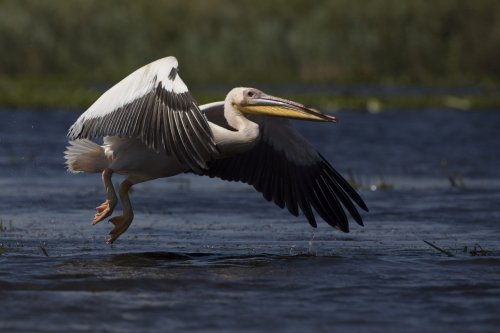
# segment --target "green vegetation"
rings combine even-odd
[[[489,250],[483,249],[479,244],[475,244],[473,248],[469,248],[466,246],[465,245],[463,251],[464,253],[468,253],[472,256],[488,256],[493,254],[493,252]]]
[[[4,218],[0,218],[0,232],[5,232],[14,230],[13,229],[12,224],[12,220],[7,220],[9,221],[2,219]],[[7,228],[6,224],[10,225]]]
[[[493,255],[493,251],[485,249],[478,244],[475,244],[474,247],[469,248],[468,246],[464,246],[462,252],[468,254],[472,256],[488,256]],[[424,240],[422,241],[426,243],[426,244],[430,246],[434,249],[443,254],[449,257],[455,257],[455,253],[454,255],[450,250],[446,249],[444,249],[428,241]]]
[[[442,171],[444,175],[448,180],[450,184],[451,187],[461,190],[465,190],[466,188],[465,183],[464,185],[463,177],[455,172],[450,171],[448,166],[448,162],[446,159],[442,159],[440,164]]]
[[[480,86],[490,92],[483,96],[463,96],[466,108],[500,106],[498,90],[500,82],[500,1],[492,0],[370,0],[317,0],[313,2],[302,0],[210,0],[170,1],[135,0],[0,0],[0,106],[63,107],[88,106],[105,88],[147,62],[172,54],[179,59],[182,75],[199,101],[222,97],[227,87],[237,85],[286,84],[350,84],[365,83],[389,85],[403,84],[441,86]],[[318,105],[364,108],[376,97],[382,107],[452,106],[457,101],[444,96],[361,97],[305,94],[293,97]]]
[[[450,251],[446,249],[444,249],[428,241],[424,240],[423,240],[426,244],[430,246],[439,252],[449,257],[454,257],[455,255]]]
[[[40,243],[39,247],[42,252],[44,256],[49,257],[49,255],[46,244],[44,243],[46,242],[40,242]]]

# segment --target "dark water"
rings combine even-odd
[[[389,111],[378,114],[359,112],[339,112],[340,124],[295,123],[337,169],[360,184],[360,191],[371,211],[364,215],[366,227],[353,226],[350,234],[343,234],[322,223],[314,231],[303,218],[295,218],[265,201],[248,186],[186,175],[139,184],[131,194],[137,215],[130,229],[111,247],[104,244],[111,225],[105,222],[93,227],[89,224],[95,207],[105,198],[98,175],[69,175],[64,171],[62,158],[66,130],[78,113],[14,111],[3,110],[0,116],[0,332],[95,331],[99,332],[186,331],[389,332],[499,332],[500,325],[500,113],[491,111],[464,112],[447,110]],[[449,252],[450,256],[431,248],[425,240]]]

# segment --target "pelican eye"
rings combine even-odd
[[[248,95],[246,96],[252,98],[256,95],[255,92],[251,91],[247,91],[246,95]]]

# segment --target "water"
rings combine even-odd
[[[249,186],[187,175],[137,185],[131,196],[137,214],[131,228],[111,247],[104,244],[111,225],[105,222],[90,226],[95,206],[103,200],[104,194],[98,175],[71,175],[64,172],[62,155],[67,127],[78,117],[77,113],[52,111],[40,112],[3,110],[0,126],[0,331],[5,332],[101,331],[106,332],[208,331],[365,332],[497,332],[500,325],[500,152],[500,113],[491,111],[464,112],[449,110],[390,111],[377,114],[361,112],[338,112],[339,125],[296,122],[299,128],[337,169],[357,182],[371,213],[364,213],[365,228],[353,224],[349,234],[339,233],[322,222],[313,230],[303,218],[296,218],[267,202]],[[433,249],[425,240],[449,252],[450,256]]]

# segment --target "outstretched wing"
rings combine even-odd
[[[275,203],[282,208],[286,207],[291,214],[298,216],[300,209],[312,226],[316,228],[316,221],[313,212],[313,208],[328,224],[345,232],[349,232],[348,219],[344,207],[359,225],[363,225],[362,218],[355,207],[354,203],[367,212],[369,210],[362,199],[350,185],[330,164],[326,159],[322,156],[284,118],[261,117],[251,119],[259,124],[261,133],[259,141],[251,150],[223,159],[216,160],[208,163],[208,169],[203,171],[205,175],[231,181],[240,181],[253,185],[255,189],[263,194],[264,198]],[[220,122],[221,103],[212,103],[201,108],[210,121]]]
[[[200,111],[184,83],[178,74],[178,63],[175,57],[167,57],[151,63],[135,71],[107,91],[87,110],[82,114],[69,130],[68,135],[70,140],[111,136],[138,138],[149,147],[158,151],[163,150],[169,155],[173,155],[180,161],[196,171],[207,167],[206,163],[217,151],[209,125],[206,118]]]

